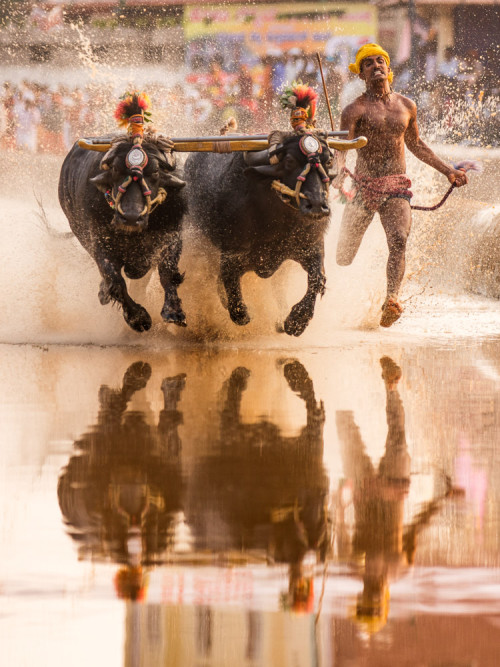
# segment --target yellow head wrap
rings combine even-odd
[[[379,55],[383,56],[389,68],[390,66],[390,58],[388,53],[380,46],[374,43],[371,43],[361,46],[356,55],[355,63],[349,64],[349,69],[352,73],[359,74],[362,60],[367,57]],[[393,80],[393,73],[391,70],[388,75],[388,80],[391,84]]]

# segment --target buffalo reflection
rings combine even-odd
[[[178,432],[183,417],[176,407],[186,380],[183,375],[165,379],[162,385],[164,406],[156,426],[149,425],[143,412],[126,409],[135,392],[145,387],[151,375],[151,367],[146,363],[138,362],[131,365],[124,375],[121,389],[114,390],[102,385],[99,391],[99,411],[96,426],[74,443],[78,453],[72,457],[59,479],[58,490],[59,503],[69,534],[78,544],[79,557],[95,560],[108,560],[126,565],[115,578],[119,596],[135,599],[143,594],[145,582],[142,567],[159,562],[168,544],[175,518],[182,508],[183,488],[180,459],[181,445]]]
[[[241,367],[235,369],[223,388],[223,402],[216,414],[209,410],[198,414],[203,423],[210,419],[218,420],[218,434],[210,445],[211,456],[199,454],[182,475],[182,445],[178,430],[184,419],[177,406],[186,385],[185,374],[167,378],[162,383],[164,402],[157,424],[150,425],[144,412],[128,408],[134,393],[146,387],[151,375],[151,366],[142,362],[133,363],[126,372],[120,389],[100,388],[98,419],[92,429],[75,442],[75,453],[60,476],[58,488],[59,503],[69,534],[78,544],[79,558],[112,561],[123,565],[116,578],[117,594],[128,599],[139,599],[144,596],[147,579],[144,568],[168,562],[206,562],[206,552],[231,560],[235,551],[248,562],[255,559],[289,564],[290,584],[286,605],[295,609],[310,609],[313,597],[312,577],[305,577],[302,562],[308,550],[314,552],[318,560],[324,561],[330,542],[326,505],[329,481],[323,466],[323,429],[325,418],[323,403],[316,400],[311,379],[299,361],[292,360],[281,364],[289,388],[301,398],[306,407],[306,422],[296,437],[285,437],[278,426],[265,418],[253,424],[243,424],[240,408],[250,371]],[[181,556],[177,547],[179,516],[188,522],[189,540]]]
[[[256,423],[243,423],[241,415],[241,403],[250,373],[248,369],[241,367],[235,369],[224,386],[224,397],[220,420],[220,436],[211,454],[200,459],[194,471],[189,516],[199,546],[213,550],[257,550],[265,553],[268,562],[289,563],[290,587],[283,605],[297,609],[310,610],[313,592],[312,577],[305,577],[302,564],[307,551],[314,551],[318,560],[323,562],[330,544],[327,505],[329,480],[323,465],[323,431],[325,416],[323,403],[316,400],[312,381],[303,365],[295,360],[283,362],[283,373],[291,390],[303,400],[306,410],[306,422],[298,435],[293,437],[284,436],[278,426],[263,417]],[[218,531],[213,530],[214,524],[224,527]]]
[[[360,431],[351,411],[336,411],[337,430],[342,447],[342,455],[346,480],[341,484],[337,497],[337,539],[339,556],[361,566],[363,581],[363,592],[358,596],[354,618],[369,632],[376,632],[386,624],[389,610],[389,582],[401,576],[407,566],[413,564],[418,534],[438,510],[443,500],[456,492],[447,477],[445,492],[424,505],[411,524],[404,528],[404,502],[409,490],[411,463],[406,441],[405,428],[405,412],[398,388],[402,373],[400,368],[390,357],[382,357],[380,361],[386,393],[386,411],[388,430],[384,455],[376,469],[366,452]],[[346,507],[352,501],[354,509],[354,533],[350,538],[344,518]]]

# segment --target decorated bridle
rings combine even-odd
[[[125,159],[126,165],[131,173],[126,178],[117,188],[118,192],[116,198],[113,197],[112,189],[110,187],[104,194],[105,198],[112,209],[116,209],[122,215],[124,215],[120,202],[127,189],[132,182],[139,182],[146,203],[140,215],[150,214],[156,207],[164,202],[167,196],[167,191],[163,188],[159,188],[157,196],[151,201],[151,196],[152,192],[144,178],[143,171],[148,162],[148,156],[140,144],[136,142],[127,154]]]
[[[131,172],[118,187],[117,197],[113,196],[112,188],[107,189],[104,194],[106,201],[113,210],[117,210],[120,214],[124,215],[121,205],[121,199],[132,182],[139,182],[146,204],[141,212],[140,217],[151,213],[156,207],[164,202],[167,196],[165,188],[159,188],[157,196],[151,201],[152,192],[145,179],[143,172],[148,162],[148,156],[142,146],[145,122],[150,122],[149,99],[147,94],[135,92],[125,94],[115,110],[115,116],[120,126],[127,128],[133,144],[126,156],[125,161],[127,169]],[[109,168],[104,156],[102,163],[102,169]]]
[[[330,179],[323,166],[320,159],[323,148],[321,142],[313,132],[315,125],[315,114],[318,97],[318,93],[312,88],[299,81],[295,81],[290,85],[285,87],[280,98],[282,108],[291,110],[290,121],[293,131],[300,135],[299,148],[306,157],[307,162],[304,168],[297,178],[294,191],[279,180],[274,180],[271,185],[272,188],[283,202],[295,209],[300,209],[300,198],[307,199],[306,195],[301,192],[302,185],[305,181],[311,169],[317,169],[324,184],[325,190],[329,189]],[[271,164],[278,161],[279,146],[269,150]]]
[[[278,180],[274,180],[271,185],[272,188],[283,202],[296,210],[300,209],[300,198],[307,199],[307,196],[300,191],[311,169],[316,169],[319,173],[322,181],[327,191],[331,180],[324,168],[321,162],[321,155],[323,148],[319,139],[310,132],[307,132],[301,136],[299,143],[299,147],[301,151],[307,158],[307,162],[301,172],[297,177],[295,189],[293,190]]]

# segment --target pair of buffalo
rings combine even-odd
[[[284,323],[285,333],[300,336],[312,318],[317,295],[325,293],[324,240],[330,217],[328,194],[334,160],[324,134],[319,133],[285,136],[277,148],[275,164],[271,164],[267,150],[256,153],[193,153],[187,158],[183,172],[179,170],[169,141],[159,136],[147,135],[139,147],[124,136],[115,138],[104,155],[75,146],[69,152],[62,167],[59,185],[59,199],[74,234],[96,262],[102,278],[99,293],[101,305],[114,301],[122,306],[124,317],[130,327],[139,332],[148,330],[153,322],[147,311],[129,296],[122,272],[130,279],[140,279],[152,268],[157,267],[165,298],[161,313],[166,322],[186,327],[186,318],[177,290],[183,279],[178,267],[182,246],[182,221],[188,209],[194,225],[220,250],[220,278],[226,292],[229,315],[235,324],[246,325],[250,319],[242,295],[240,281],[244,273],[253,271],[262,278],[270,277],[287,258],[298,262],[308,274],[308,286],[304,296],[291,310]],[[110,136],[95,141],[110,142]]]

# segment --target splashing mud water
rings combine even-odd
[[[381,305],[385,296],[386,241],[377,215],[369,228],[354,263],[348,267],[337,267],[335,260],[336,241],[343,206],[332,200],[332,222],[326,241],[327,294],[317,302],[314,318],[299,341],[279,332],[290,308],[306,291],[306,275],[299,266],[289,261],[270,279],[263,280],[249,273],[242,280],[243,292],[252,320],[247,327],[234,326],[221,303],[216,276],[217,258],[215,252],[207,255],[205,239],[195,238],[186,220],[180,269],[185,272],[185,281],[179,291],[187,317],[187,329],[164,325],[160,318],[161,288],[155,272],[140,281],[129,281],[131,296],[145,305],[153,318],[152,331],[139,335],[128,329],[117,307],[99,305],[97,294],[100,278],[94,262],[69,234],[69,227],[57,200],[57,185],[62,157],[6,153],[1,157],[12,178],[0,186],[1,216],[0,239],[4,253],[0,274],[4,317],[0,325],[0,342],[83,343],[169,346],[174,343],[226,342],[250,345],[256,343],[280,347],[327,346],[339,336],[351,339],[376,331],[382,336],[410,335],[414,333],[473,335],[479,326],[486,335],[500,332],[500,308],[490,297],[499,298],[498,253],[500,190],[495,176],[500,158],[500,150],[444,145],[436,149],[446,160],[479,159],[485,164],[484,174],[471,176],[471,185],[451,195],[445,206],[435,213],[415,212],[407,256],[407,268],[402,297],[406,304],[405,316],[389,331],[378,330]],[[168,134],[190,134],[185,115],[166,104],[165,95],[169,89],[156,83],[164,80],[172,87],[183,73],[161,71],[152,66],[138,70],[132,61],[101,63],[95,56],[83,27],[72,25],[80,66],[73,74],[75,80],[95,91],[102,103],[99,112],[100,133],[115,130],[112,109],[118,96],[128,87],[157,91],[158,108],[152,108],[157,129]],[[430,205],[438,201],[448,186],[444,178],[410,155],[408,172],[413,181],[414,204]],[[63,73],[44,68],[43,80],[60,80]],[[431,136],[440,139],[443,127],[431,127]],[[471,290],[483,297],[470,296]],[[109,100],[101,98],[106,90]]]
[[[62,158],[8,153],[4,159],[15,182],[22,185],[17,195],[4,184],[1,188],[2,222],[0,233],[4,259],[0,268],[5,316],[0,325],[0,339],[4,342],[72,343],[169,345],[184,342],[237,342],[247,345],[258,339],[265,345],[291,347],[298,345],[328,346],[340,335],[358,337],[377,327],[385,286],[386,241],[377,216],[369,228],[353,265],[345,268],[335,264],[336,238],[343,207],[334,201],[331,227],[326,239],[327,292],[317,303],[315,317],[299,341],[277,332],[291,306],[300,299],[306,288],[306,275],[299,266],[288,261],[272,278],[263,280],[250,273],[243,278],[243,292],[252,317],[251,323],[242,329],[231,322],[218,296],[216,250],[207,255],[206,243],[192,234],[187,219],[181,268],[186,278],[179,291],[187,314],[188,328],[184,330],[165,325],[160,319],[161,291],[157,274],[130,283],[132,296],[145,304],[153,317],[153,331],[139,336],[128,329],[118,308],[101,306],[96,298],[100,278],[94,262],[68,233],[70,229],[57,201],[57,181]],[[471,290],[485,297],[498,297],[498,203],[500,193],[491,187],[500,156],[489,152],[484,175],[472,176],[468,191],[454,193],[444,208],[435,213],[416,212],[408,250],[407,272],[402,297],[406,302],[406,314],[388,335],[420,333],[468,335],[477,333],[494,334],[500,330],[498,302],[469,294]],[[435,176],[423,164],[410,161],[409,171],[413,179],[414,201],[433,204],[447,185],[442,177]]]

